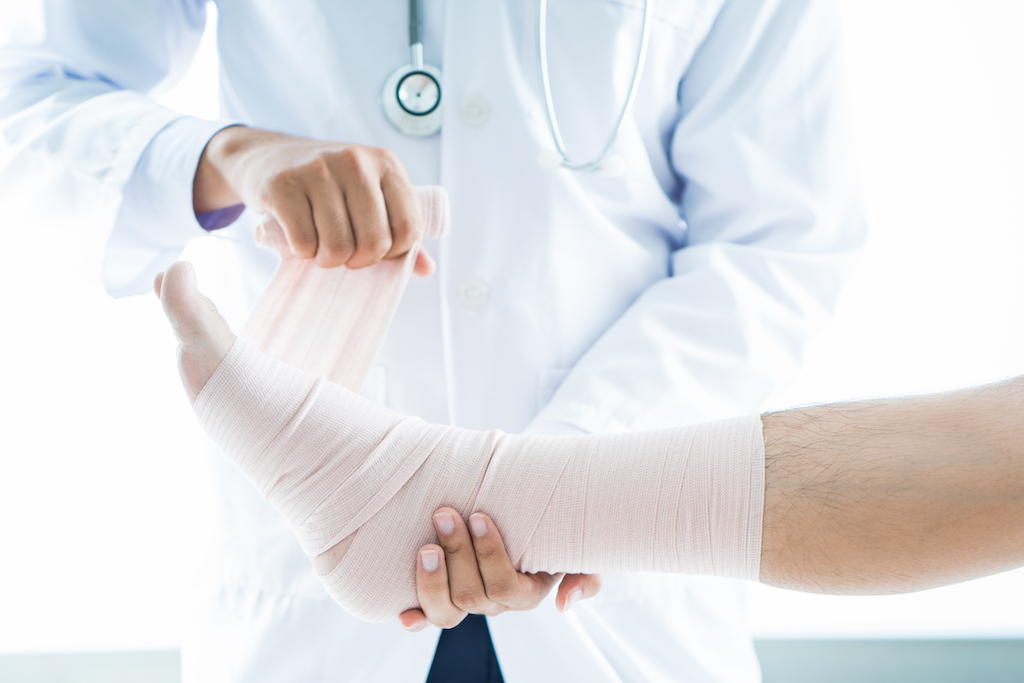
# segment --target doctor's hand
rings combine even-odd
[[[241,126],[224,128],[211,139],[201,157],[194,180],[193,202],[196,213],[203,213],[242,203],[255,211],[272,214],[283,228],[292,252],[300,258],[315,258],[319,266],[360,268],[407,253],[422,236],[424,220],[419,202],[405,170],[394,153],[387,149],[307,139]],[[414,271],[417,275],[430,275],[435,267],[429,255],[420,249]]]
[[[498,530],[488,516],[478,512],[471,515],[468,528],[458,512],[450,508],[439,508],[432,518],[441,545],[429,544],[420,549],[417,559],[417,594],[421,608],[409,610],[400,615],[400,622],[407,630],[418,631],[430,624],[443,628],[454,628],[470,613],[492,616],[511,610],[529,610],[538,606],[557,582],[561,580],[556,597],[556,607],[562,612],[568,611],[580,598],[588,598],[599,592],[601,585],[601,575],[525,574],[516,571],[508,556]]]

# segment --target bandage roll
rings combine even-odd
[[[294,257],[282,229],[272,217],[257,227],[257,243],[280,252],[282,260],[239,337],[274,358],[354,391],[360,390],[390,323],[412,272],[419,248],[418,244],[402,257],[381,261],[371,266],[355,270],[344,267],[322,268],[314,260]],[[439,238],[448,232],[449,212],[447,193],[441,187],[417,187],[424,218],[424,238]]]

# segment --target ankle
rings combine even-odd
[[[320,576],[325,576],[334,570],[340,563],[353,541],[355,534],[352,534],[344,539],[334,546],[312,559],[312,563],[316,574]]]

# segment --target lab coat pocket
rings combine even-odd
[[[372,366],[365,380],[362,388],[360,392],[362,396],[383,406],[387,406],[387,371],[385,366],[377,364]]]
[[[571,368],[547,368],[539,372],[537,388],[537,410],[538,412],[546,406],[569,372]]]

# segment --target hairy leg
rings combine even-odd
[[[1024,379],[1018,379],[941,394],[826,405],[785,411],[763,416],[766,460],[764,523],[760,581],[778,586],[816,592],[854,594],[899,593],[924,589],[1008,570],[1024,564],[1024,435]]]

